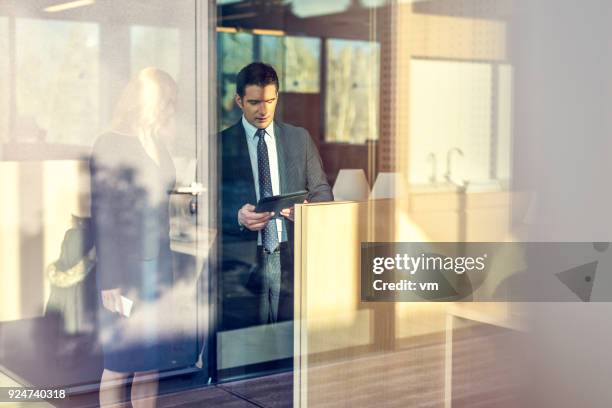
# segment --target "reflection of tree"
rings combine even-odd
[[[235,88],[235,77],[240,69],[252,61],[253,57],[253,35],[246,33],[228,34],[230,33],[219,33],[218,38],[220,46],[217,48],[221,55],[217,55],[220,62],[220,86],[219,93],[221,101],[219,124],[221,129],[228,127],[237,121],[240,116],[240,112],[235,106],[234,102]]]
[[[284,58],[286,51],[286,46],[283,40],[284,37],[270,36],[261,36],[259,38],[261,45],[261,61],[268,64],[272,65],[278,74],[281,88],[285,88],[283,79],[284,77],[285,65]]]
[[[362,143],[369,139],[376,139],[378,135],[378,95],[379,49],[377,45],[368,43],[331,40],[329,45],[327,73],[326,128],[327,140],[341,142]]]
[[[286,92],[301,92],[306,93],[319,91],[319,54],[320,40],[315,38],[289,37],[279,37],[261,36],[262,50],[262,61],[271,64],[277,71],[282,90]]]
[[[221,55],[224,73],[232,73],[236,74],[240,69],[252,61],[253,35],[246,33],[229,34],[225,33],[220,33],[220,36],[223,42]]]
[[[287,92],[319,92],[319,81],[320,39],[303,37],[256,36],[246,33],[219,33],[220,84],[221,106],[220,128],[224,128],[236,122],[240,116],[240,112],[234,105],[235,85],[235,77],[239,70],[252,61],[254,44],[255,40],[260,42],[260,60],[273,66],[278,73],[281,90]]]
[[[284,89],[289,92],[319,92],[319,55],[320,40],[311,38],[285,37],[285,58]]]

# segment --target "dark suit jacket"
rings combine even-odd
[[[222,269],[226,266],[239,263],[249,267],[252,271],[259,267],[262,252],[257,248],[258,233],[239,226],[237,216],[239,210],[245,203],[256,204],[256,191],[244,128],[241,121],[220,133],[218,143],[218,175],[219,197],[218,216],[221,222],[219,228],[219,253]],[[304,190],[309,192],[309,202],[332,201],[333,195],[322,167],[320,156],[308,132],[305,129],[274,121],[274,129],[278,159],[280,191],[283,194]],[[281,248],[281,303],[291,297],[293,288],[293,223],[286,219],[284,224],[287,231],[288,243]],[[282,311],[279,306],[279,320]]]

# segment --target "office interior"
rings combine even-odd
[[[365,242],[609,242],[612,224],[606,183],[610,168],[610,59],[606,40],[610,7],[602,2],[482,0],[80,0],[7,0],[0,2],[0,382],[0,386],[63,387],[69,391],[69,401],[47,401],[48,406],[95,406],[103,367],[96,314],[95,255],[87,249],[75,270],[58,265],[69,231],[83,227],[91,215],[89,159],[96,139],[109,130],[115,106],[127,82],[147,66],[166,71],[177,84],[176,112],[166,144],[176,167],[177,193],[170,198],[170,230],[174,283],[163,297],[163,331],[173,340],[171,365],[160,371],[159,400],[170,406],[343,406],[459,407],[464,406],[578,406],[605,406],[612,398],[606,379],[610,377],[608,340],[612,339],[606,320],[608,303],[430,302],[362,302],[360,295],[360,243]],[[336,201],[295,207],[294,319],[270,324],[257,322],[257,298],[246,286],[250,271],[237,261],[218,257],[217,134],[242,118],[234,101],[236,73],[252,60],[271,64],[280,75],[279,103],[276,119],[307,129],[318,150]],[[233,270],[217,273],[222,262],[234,264]],[[594,250],[592,256],[603,259],[605,252]]]

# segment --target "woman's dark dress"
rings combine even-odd
[[[101,290],[120,288],[122,295],[133,301],[132,316],[139,311],[146,311],[145,324],[139,327],[130,327],[131,318],[119,316],[99,306],[100,336],[104,353],[104,367],[113,371],[128,372],[159,370],[169,366],[169,340],[164,334],[164,311],[156,304],[160,297],[171,287],[173,278],[169,231],[169,193],[175,186],[175,168],[169,154],[165,148],[159,147],[159,165],[148,156],[138,138],[110,133],[102,136],[96,141],[90,163],[92,202],[92,216],[97,259],[97,275],[98,295]]]

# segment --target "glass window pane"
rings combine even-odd
[[[219,128],[223,129],[232,125],[240,118],[241,112],[234,102],[234,97],[236,92],[235,85],[235,78],[240,69],[249,63],[253,61],[253,35],[246,33],[224,33],[218,33],[218,67],[220,75],[219,82],[219,96],[221,100],[221,105],[219,111]]]
[[[219,49],[220,53],[219,58],[220,66],[224,74],[236,74],[244,66],[253,60],[253,35],[248,33],[226,33],[222,32],[218,33],[219,45]]]
[[[269,64],[273,66],[279,76],[280,86],[282,92],[308,93],[319,93],[320,66],[320,39],[316,38],[298,37],[260,36],[261,52],[261,61]]]
[[[511,176],[512,132],[512,99],[513,73],[512,66],[508,64],[501,64],[498,69],[498,76],[499,80],[498,89],[498,102],[497,153],[496,158],[497,162],[494,169],[498,180],[510,180]]]
[[[336,0],[332,1],[324,0],[291,0],[292,11],[298,16],[303,18],[308,17],[338,13],[345,11],[351,5],[351,0]]]
[[[29,19],[16,19],[17,87],[16,91],[17,105],[17,115],[15,125],[16,138],[20,141],[42,141],[65,144],[89,145],[95,138],[99,128],[99,66],[98,62],[99,50],[99,30],[97,24],[91,23]]]
[[[379,94],[379,62],[380,48],[378,43],[359,41],[337,40],[328,40],[327,47],[327,63],[325,137],[326,141],[333,142],[364,143],[368,140],[374,140],[378,139],[379,130],[378,126]]]
[[[180,53],[179,33],[178,29],[146,26],[132,26],[130,31],[131,37],[131,58],[132,74],[138,73],[141,69],[152,66],[159,68],[167,72],[174,78],[178,78],[179,71]]]
[[[262,300],[263,282],[274,282],[275,278],[267,276],[278,269],[272,264],[268,265],[271,272],[259,272],[249,264],[250,244],[229,238],[228,233],[236,224],[236,214],[226,210],[235,207],[231,201],[240,196],[246,187],[241,181],[234,182],[228,174],[251,172],[251,163],[230,161],[227,156],[221,158],[223,181],[219,181],[221,206],[220,236],[222,252],[220,263],[219,287],[220,301],[219,305],[218,360],[219,378],[226,379],[247,374],[253,374],[290,367],[293,353],[293,327],[288,305],[293,304],[286,296],[287,277],[283,271],[283,290],[274,295],[274,285],[269,289],[272,297],[269,310]],[[226,128],[239,119],[241,111],[235,107],[234,99],[236,74],[246,65],[257,59],[273,66],[279,77],[281,91],[296,93],[318,93],[319,87],[320,39],[314,38],[275,36],[271,35],[251,36],[244,34],[221,33],[219,37],[221,96],[221,128]],[[312,95],[292,95],[297,98],[305,97],[312,101]],[[272,257],[270,263],[281,261]]]
[[[313,93],[319,92],[320,54],[320,39],[315,38],[297,37],[285,37],[285,47],[286,51],[285,58],[284,86],[283,88],[286,92]]]
[[[259,36],[258,38],[260,42],[261,52],[260,58],[262,62],[272,65],[278,74],[282,89],[284,89],[282,78],[284,78],[285,60],[286,51],[284,37],[278,36]]]
[[[171,393],[176,385],[200,387],[208,382],[208,367],[212,363],[205,351],[197,368],[208,324],[208,249],[215,232],[209,231],[208,192],[216,189],[208,183],[209,107],[195,102],[207,98],[209,83],[195,85],[197,74],[209,77],[207,61],[196,56],[208,55],[209,29],[206,6],[197,9],[195,0],[172,1],[136,1],[83,3],[75,10],[49,12],[33,1],[9,2],[0,11],[0,142],[7,138],[7,122],[15,123],[15,143],[0,144],[0,184],[4,190],[0,206],[0,317],[0,385],[9,377],[24,385],[78,389],[86,393],[93,391],[85,404],[97,406],[99,385],[104,368],[122,372],[153,371],[148,379],[156,381],[154,371],[161,371],[160,390]],[[100,304],[102,291],[115,288],[124,296],[113,304],[126,309],[112,312]],[[118,380],[124,388],[119,398],[130,398],[128,378]],[[188,373],[187,385],[174,377]],[[116,364],[127,364],[127,368],[115,369]]]
[[[9,37],[8,32],[8,19],[4,17],[0,17],[0,89],[5,90],[0,93],[0,142],[6,141],[8,139],[9,113],[9,76],[9,46],[8,41]]]
[[[451,169],[446,165],[438,165],[436,179],[443,182],[448,173],[457,182],[464,180],[476,181],[489,179],[491,143],[492,103],[492,64],[482,63],[412,59],[411,67],[410,100],[411,100],[410,125],[411,142],[410,147],[410,183],[427,183],[431,176],[432,163],[428,163],[430,153],[434,153],[440,162],[448,162],[447,157],[451,154]],[[463,155],[451,153],[454,148],[460,149]]]

